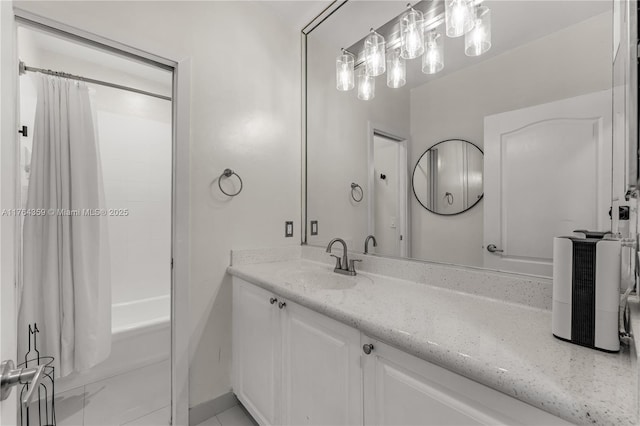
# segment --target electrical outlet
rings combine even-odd
[[[316,220],[310,222],[311,229],[310,230],[310,234],[313,236],[317,236],[318,234],[318,221]]]
[[[285,224],[285,237],[293,237],[293,221],[286,221]]]

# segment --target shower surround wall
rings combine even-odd
[[[113,305],[133,302],[148,298],[168,297],[170,292],[171,220],[171,102],[155,99],[141,99],[143,95],[133,95],[122,93],[123,97],[130,97],[140,102],[163,103],[166,110],[163,120],[107,111],[98,111],[98,118],[105,190],[107,206],[126,215],[121,217],[115,216],[110,219],[112,273]],[[169,307],[167,303],[167,317]]]
[[[191,183],[190,206],[176,206],[190,209],[190,320],[191,324],[190,405],[195,406],[230,392],[231,332],[231,279],[225,274],[231,248],[299,245],[300,189],[300,27],[281,21],[274,10],[261,2],[127,2],[16,2],[17,7],[102,36],[155,53],[176,58],[191,57],[191,154],[190,175]],[[234,169],[244,179],[243,193],[231,200],[221,196],[215,180],[226,167]],[[295,220],[295,238],[284,238],[283,227],[286,220]]]

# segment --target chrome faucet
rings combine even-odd
[[[327,247],[326,252],[331,253],[332,247],[336,242],[342,243],[343,249],[343,254],[342,259],[338,256],[332,254],[330,255],[336,258],[336,264],[334,270],[334,272],[346,275],[355,276],[356,274],[354,263],[362,261],[359,259],[354,259],[350,260],[348,259],[346,242],[342,239],[338,238],[334,238],[334,239],[330,241]]]
[[[364,254],[368,254],[369,253],[368,249],[368,245],[370,240],[373,240],[373,247],[377,247],[377,243],[376,238],[372,235],[370,235],[366,237],[364,244]]]

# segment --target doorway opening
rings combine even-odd
[[[374,235],[377,241],[377,246],[374,250],[375,253],[387,256],[400,257],[410,257],[408,235],[408,166],[407,139],[380,129],[374,128],[371,133],[370,140],[369,171],[369,185],[371,192],[369,203],[369,234]]]
[[[55,425],[126,424],[136,422],[146,424],[169,424],[172,419],[172,252],[173,231],[174,137],[174,68],[110,49],[18,20],[17,39],[20,64],[19,91],[19,126],[23,131],[18,142],[19,155],[17,205],[24,209],[45,208],[45,216],[20,220],[18,232],[19,255],[18,360],[28,359],[28,326],[37,322],[40,355],[53,357],[55,392],[44,393],[18,412],[18,424],[33,423],[43,408],[53,410]],[[80,340],[82,325],[89,329],[85,334],[98,336],[92,346]],[[88,226],[90,232],[81,237],[86,244],[93,245],[97,254],[87,260],[90,250],[76,239]],[[79,279],[79,258],[96,280]],[[49,318],[73,318],[59,328],[50,326]],[[99,194],[84,206],[80,194]],[[60,336],[74,336],[74,340],[55,345]],[[52,233],[31,232],[34,228],[50,227]],[[51,275],[50,265],[68,265]],[[34,247],[49,247],[34,256]],[[60,292],[44,292],[44,288],[61,288]],[[45,277],[46,287],[35,283]],[[55,188],[46,184],[56,180]]]

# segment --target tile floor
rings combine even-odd
[[[196,426],[257,426],[257,424],[243,406],[237,405],[201,423]]]

